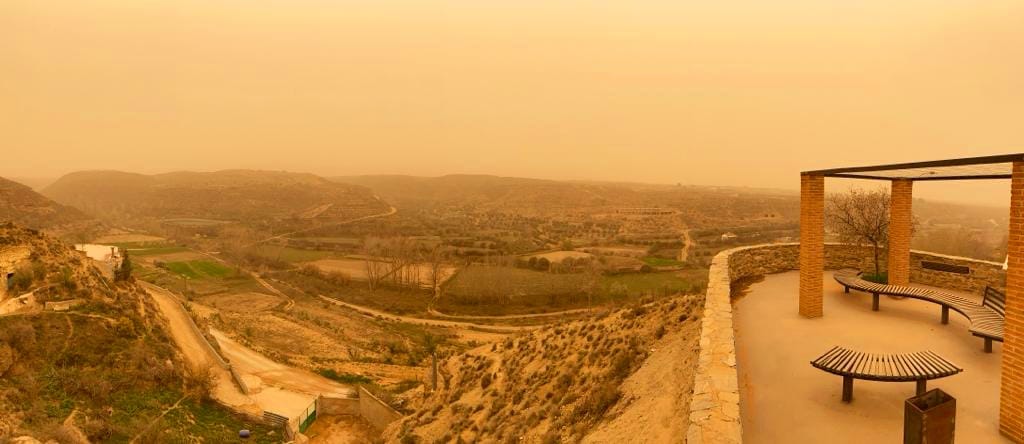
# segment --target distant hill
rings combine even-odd
[[[678,212],[689,227],[732,226],[758,221],[779,222],[793,222],[798,218],[799,200],[797,194],[785,191],[736,187],[694,186],[601,182],[561,181],[480,175],[453,175],[437,177],[424,177],[379,175],[338,177],[333,180],[369,187],[382,197],[402,209],[421,207],[472,207],[477,210],[511,213],[520,215],[548,217],[585,211],[601,213],[640,207],[666,209]]]
[[[450,175],[438,177],[421,177],[392,175],[333,177],[333,181],[365,186],[372,189],[383,198],[402,206],[424,204],[482,205],[506,209],[528,207],[538,208],[567,207],[621,206],[641,205],[645,200],[644,196],[627,187],[615,184],[572,182],[484,175]]]
[[[0,178],[0,222],[13,222],[19,225],[31,228],[59,232],[67,231],[87,225],[95,223],[93,219],[77,209],[60,204],[34,191],[27,186],[4,178]]]
[[[214,172],[179,172],[151,175],[112,171],[83,171],[65,175],[43,190],[43,194],[61,203],[74,206],[103,219],[119,221],[147,218],[165,219],[192,218],[250,222],[261,222],[284,219],[328,220],[362,216],[384,212],[390,207],[378,198],[367,188],[333,182],[311,174],[268,171],[226,170]]]

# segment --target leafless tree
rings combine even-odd
[[[854,188],[847,192],[829,196],[825,216],[827,225],[841,237],[844,242],[853,243],[859,245],[869,245],[873,248],[875,276],[880,276],[881,272],[879,263],[880,249],[887,248],[888,240],[890,196],[885,189],[865,190]]]
[[[427,277],[431,286],[432,291],[432,295],[435,301],[441,297],[441,284],[444,280],[447,269],[446,263],[447,257],[441,246],[437,245],[424,255],[424,259],[427,269]]]

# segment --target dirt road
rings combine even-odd
[[[537,329],[537,326],[515,326],[493,325],[478,324],[466,322],[426,319],[411,317],[397,315],[373,309],[348,303],[340,300],[320,295],[319,298],[336,305],[345,307],[361,313],[365,315],[392,322],[400,322],[420,325],[450,328],[478,330],[480,331],[498,333],[515,333]]]
[[[261,409],[235,385],[228,370],[221,365],[219,360],[205,343],[203,338],[193,329],[189,316],[175,295],[160,287],[140,281],[140,284],[154,300],[159,310],[167,320],[171,336],[186,360],[187,364],[195,368],[209,367],[214,376],[216,383],[213,395],[218,400],[247,412],[259,414]]]
[[[356,397],[356,391],[353,387],[330,380],[314,373],[275,362],[253,350],[233,340],[222,332],[211,329],[211,333],[217,341],[224,356],[231,362],[233,367],[242,377],[249,389],[251,395],[264,409],[289,417],[296,416],[309,406],[318,395],[323,394],[346,397]]]
[[[686,229],[683,233],[683,245],[680,251],[679,260],[681,262],[686,262],[689,256],[689,252],[692,245],[692,240],[690,234],[690,230]]]
[[[433,316],[450,319],[467,319],[490,320],[510,320],[533,319],[571,315],[582,314],[586,314],[597,311],[597,309],[588,309],[588,308],[539,313],[512,315],[453,315],[440,312],[432,308],[428,308],[428,313]]]
[[[290,236],[329,227],[333,227],[376,218],[389,216],[394,214],[398,211],[394,206],[390,206],[389,210],[383,213],[360,217],[336,223],[323,225],[281,234],[257,241],[247,246],[252,246],[278,239],[284,238]]]

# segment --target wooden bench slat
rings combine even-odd
[[[810,363],[816,367],[833,373],[862,379],[911,381],[925,379],[931,379],[957,373],[963,371],[952,363],[931,351],[901,354],[866,353],[838,347],[835,347]]]
[[[861,279],[854,271],[847,270],[838,272],[833,275],[834,279],[849,290],[854,289],[870,293],[876,296],[882,294],[896,296],[909,297],[934,303],[946,308],[956,311],[967,318],[971,324],[969,330],[973,335],[986,338],[986,341],[1003,341],[1004,335],[1005,313],[1005,295],[990,287],[986,287],[982,304],[978,304],[964,297],[936,290],[900,285],[883,285]],[[990,351],[987,345],[985,351]]]

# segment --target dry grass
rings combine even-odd
[[[645,361],[667,331],[692,331],[703,300],[698,296],[684,296],[640,304],[593,319],[552,325],[530,334],[475,349],[465,354],[452,357],[440,367],[443,383],[437,392],[423,395],[414,414],[389,429],[385,436],[391,441],[438,442],[521,442],[577,442],[598,426],[618,414],[620,404],[625,403],[622,385]]]

